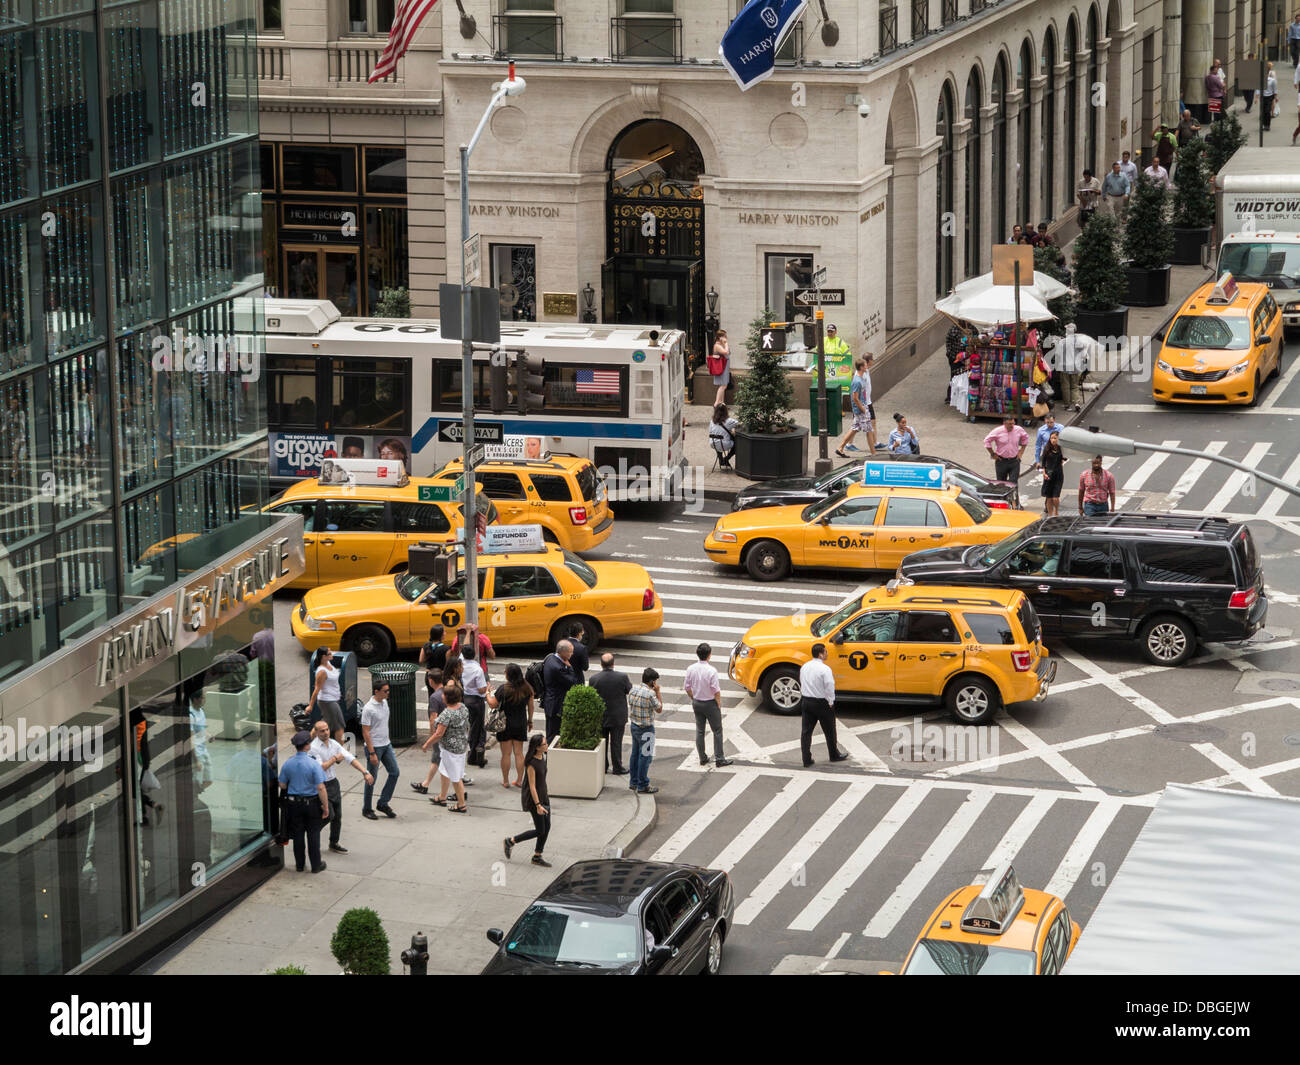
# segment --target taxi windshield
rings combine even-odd
[[[837,628],[861,609],[861,600],[858,596],[846,602],[834,612],[820,616],[811,624],[811,631],[812,635],[819,638],[825,636]]]
[[[404,600],[413,602],[426,592],[433,583],[431,578],[403,573],[395,577],[395,587]]]
[[[1183,315],[1176,319],[1168,332],[1165,343],[1167,347],[1180,348],[1231,350],[1243,350],[1249,348],[1251,340],[1249,317],[1218,315],[1211,316],[1193,315]]]
[[[842,501],[846,497],[847,489],[842,490],[819,502],[812,504],[805,508],[801,514],[801,519],[806,522],[816,520]]]
[[[968,491],[963,487],[956,498],[958,503],[974,523],[983,524],[991,517],[992,511],[978,496]]]
[[[567,550],[563,552],[566,567],[578,576],[588,588],[595,588],[597,581],[597,574],[591,566],[578,556]]]
[[[1036,955],[1029,951],[1013,949],[976,942],[924,939],[917,947],[903,975],[1034,975],[1036,970]]]

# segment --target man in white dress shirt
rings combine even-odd
[[[814,765],[811,755],[811,740],[815,727],[820,724],[826,741],[831,763],[846,760],[849,756],[837,746],[834,708],[835,686],[833,672],[827,664],[827,649],[825,644],[819,642],[812,646],[812,658],[800,668],[802,730],[801,735],[801,750],[804,767]]]
[[[347,849],[340,842],[342,818],[341,813],[341,787],[336,775],[335,766],[347,763],[362,774],[367,785],[373,786],[373,777],[359,758],[354,757],[330,735],[328,723],[322,718],[315,722],[312,729],[312,741],[308,752],[321,766],[325,774],[325,786],[329,802],[330,816],[329,850],[340,853],[347,853]]]

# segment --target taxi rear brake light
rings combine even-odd
[[[1231,595],[1229,603],[1229,608],[1234,609],[1248,609],[1255,603],[1257,596],[1256,589],[1252,588],[1248,590],[1235,592]]]
[[[1013,664],[1016,670],[1022,672],[1030,670],[1032,663],[1032,651],[1013,651],[1011,654]]]
[[[985,503],[990,509],[1011,509],[1010,504],[1004,501],[998,501],[986,500]]]
[[[642,611],[648,611],[653,610],[655,602],[655,595],[652,588],[646,588],[643,595],[642,606]]]
[[[587,507],[570,507],[569,511],[572,523],[576,525],[584,525],[587,521]]]

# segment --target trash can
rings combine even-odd
[[[841,433],[843,416],[842,403],[843,386],[839,384],[832,384],[828,382],[826,386],[827,406],[827,431],[829,436],[837,436]],[[811,435],[816,436],[820,431],[818,391],[814,374],[810,390]]]
[[[418,667],[410,663],[394,662],[375,665],[370,668],[372,683],[385,682],[390,685],[389,702],[390,715],[389,732],[392,745],[402,747],[413,745],[417,739],[416,718],[416,699]]]

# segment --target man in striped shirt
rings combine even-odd
[[[655,715],[663,713],[663,704],[658,682],[659,674],[651,667],[646,667],[643,671],[641,683],[635,686],[627,693],[626,700],[631,731],[632,748],[629,763],[629,788],[639,793],[653,794],[660,790],[649,784],[648,773],[654,755]]]

